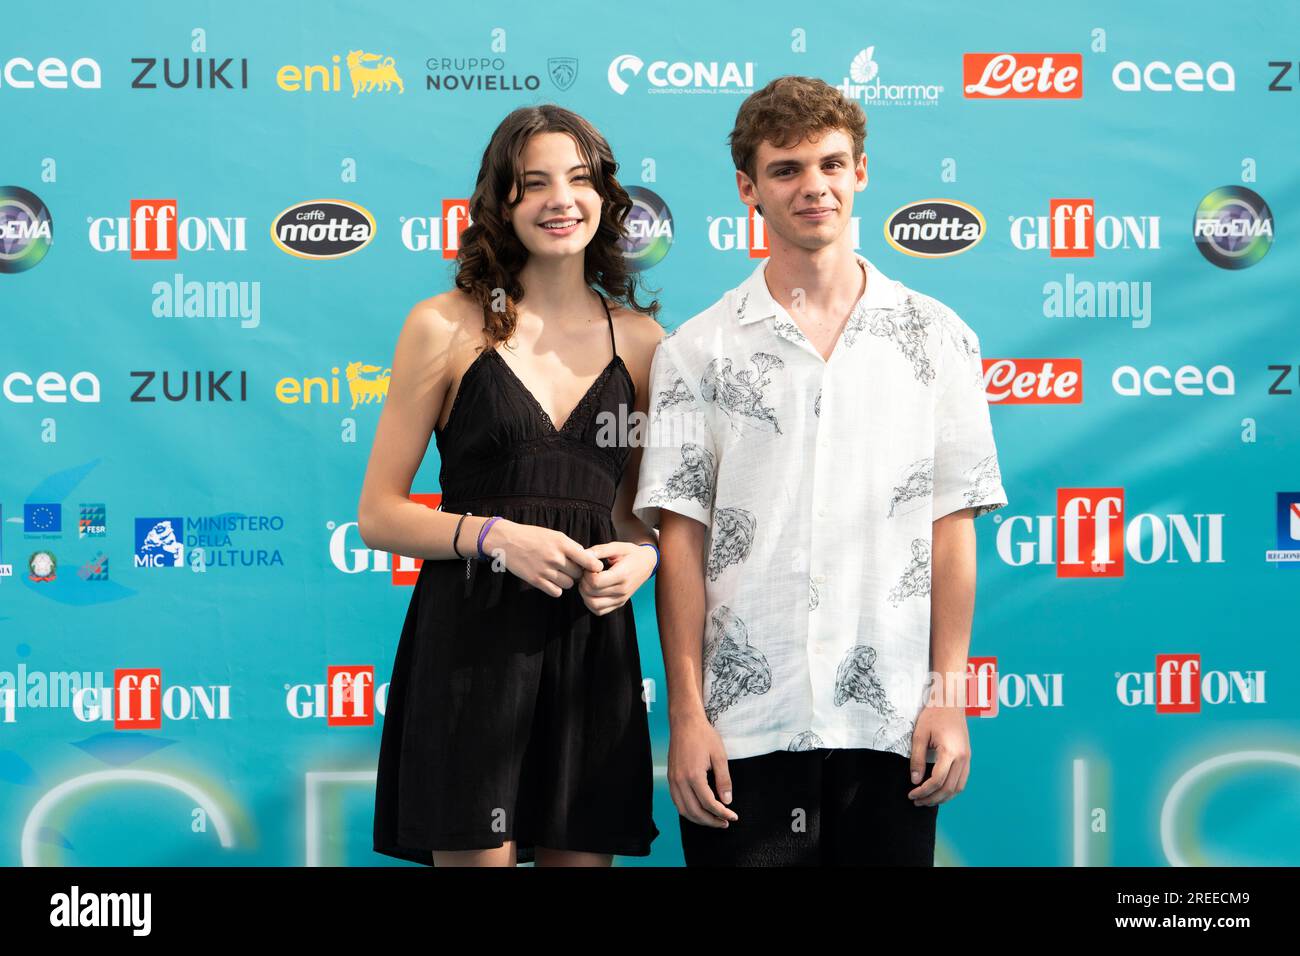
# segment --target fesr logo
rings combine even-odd
[[[1141,565],[1151,565],[1163,559],[1166,563],[1223,563],[1223,513],[1195,513],[1190,522],[1187,515],[1141,513],[1126,522],[1124,488],[1058,488],[1056,515],[1010,515],[1000,521],[996,541],[998,557],[1011,566],[1055,564],[1057,578],[1105,578],[1124,577],[1126,555]]]
[[[1156,654],[1154,671],[1116,673],[1116,690],[1119,701],[1125,706],[1154,706],[1156,713],[1200,713],[1202,702],[1213,705],[1242,703],[1253,704],[1266,704],[1265,670],[1234,671],[1202,671],[1201,656],[1194,653]]]

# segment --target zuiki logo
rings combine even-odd
[[[1205,196],[1198,205],[1194,221],[1194,238],[1198,249],[1208,261],[1221,268],[1235,270],[1247,268],[1259,262],[1270,249],[1274,239],[1273,218],[1267,203],[1254,191],[1242,186],[1225,186],[1214,190]]]
[[[1082,53],[965,53],[963,57],[963,90],[965,98],[984,99],[1079,99],[1083,96]]]
[[[275,392],[277,400],[284,404],[323,404],[336,405],[340,403],[339,377],[340,369],[336,366],[331,368],[331,376],[328,380],[322,377],[282,378],[276,383]],[[355,361],[346,364],[347,398],[342,400],[350,400],[350,410],[364,404],[381,403],[386,398],[391,377],[391,368]]]
[[[1124,249],[1159,250],[1159,216],[1096,216],[1094,199],[1051,199],[1049,205],[1049,216],[1010,216],[1010,241],[1019,250],[1048,250],[1052,258],[1093,257],[1098,247],[1104,250]]]
[[[0,188],[0,274],[10,274],[26,271],[41,262],[47,254],[53,242],[53,223],[51,214],[41,199],[31,192],[19,186],[9,185]]]
[[[1116,691],[1119,702],[1125,706],[1153,706],[1157,714],[1184,713],[1200,713],[1203,703],[1215,706],[1225,704],[1266,704],[1265,670],[1202,671],[1201,655],[1197,653],[1157,653],[1154,671],[1115,673]]]
[[[71,708],[75,717],[82,722],[112,722],[115,730],[136,730],[161,729],[163,717],[170,721],[189,720],[230,720],[230,684],[198,685],[163,685],[160,668],[120,668],[114,670],[112,687],[83,687],[74,692]]]
[[[142,90],[177,89],[210,90],[246,90],[248,86],[248,60],[244,58],[223,58],[185,57],[178,60],[168,57],[142,57],[130,59],[137,71],[131,83],[131,89]]]
[[[373,726],[376,715],[385,716],[388,683],[376,686],[373,665],[329,665],[325,683],[285,685],[285,707],[291,718],[298,719],[324,719],[327,726]]]
[[[1058,488],[1057,510],[1055,515],[1009,515],[999,523],[995,545],[1000,559],[1010,566],[1055,565],[1057,577],[1099,579],[1125,576],[1125,554],[1141,565],[1150,565],[1162,560],[1169,564],[1194,563],[1223,564],[1223,513],[1176,514],[1141,513],[1126,521],[1124,488]]]
[[[218,515],[201,517],[147,517],[135,519],[135,568],[168,568],[188,566],[193,572],[204,572],[213,569],[283,566],[284,562],[279,549],[260,547],[248,548],[236,547],[236,538],[241,545],[246,534],[257,534],[264,537],[281,534],[285,523],[280,515],[258,515],[238,513],[226,513]]]
[[[1077,404],[1083,402],[1082,360],[1078,358],[983,358],[982,362],[984,373],[986,397],[991,404],[1017,405],[1022,404]]]
[[[1300,491],[1276,492],[1276,549],[1266,552],[1266,560],[1281,568],[1300,568]]]
[[[427,252],[440,251],[444,259],[456,259],[459,249],[459,236],[471,222],[468,199],[443,199],[441,216],[404,216],[400,218],[402,243],[407,250],[415,252]]]
[[[618,242],[628,270],[634,272],[647,270],[662,261],[673,244],[674,236],[674,225],[671,213],[663,199],[651,190],[638,186],[627,186],[626,190],[633,204],[624,221],[625,236]]]
[[[134,370],[129,375],[139,382],[128,398],[131,403],[154,403],[160,399],[165,402],[176,403],[187,401],[196,403],[233,402],[243,402],[247,400],[247,370],[204,371]]]
[[[730,61],[696,61],[692,62],[655,60],[647,66],[643,60],[634,54],[621,54],[612,60],[607,71],[607,79],[612,91],[623,96],[630,87],[625,77],[639,77],[643,70],[648,92],[654,94],[748,94],[754,90],[754,63]]]
[[[708,216],[708,238],[711,246],[718,251],[747,251],[749,259],[767,258],[770,251],[766,235],[765,220],[753,206],[747,206],[745,215]],[[860,217],[850,217],[849,226],[852,246],[856,250],[860,249]]]
[[[273,240],[282,251],[303,259],[337,259],[354,253],[367,246],[373,240],[376,229],[375,220],[369,211],[362,206],[343,200],[318,199],[297,204],[282,211],[272,223],[271,232]]]
[[[97,252],[128,252],[132,260],[175,260],[181,250],[190,253],[206,251],[246,252],[246,219],[242,217],[178,217],[178,202],[174,199],[143,199],[130,201],[130,217],[88,217],[88,236],[91,247]]]
[[[405,91],[394,57],[361,50],[350,50],[346,55],[346,68],[353,99],[361,93],[390,92],[395,86],[399,95]],[[300,67],[293,65],[282,65],[276,73],[277,87],[288,92],[340,92],[344,90],[341,80],[340,64],[345,60],[339,54],[333,54],[330,65],[311,64]]]
[[[969,657],[967,661],[966,704],[965,715],[987,718],[996,717],[1002,707],[1018,708],[1027,707],[1051,707],[1058,708],[1063,706],[1063,673],[1023,674],[1011,672],[999,672],[997,656]]]
[[[68,89],[70,84],[81,89],[101,89],[101,67],[94,59],[83,57],[74,60],[70,67],[65,61],[55,57],[46,57],[34,66],[31,60],[23,57],[14,57],[4,61],[2,73],[3,81],[0,86],[12,89],[33,89],[38,85],[46,89]]]
[[[848,99],[860,101],[867,106],[936,106],[943,91],[943,85],[922,83],[904,84],[887,84],[879,79],[879,65],[875,59],[875,45],[860,50],[850,63],[848,76],[844,77],[837,88]]]
[[[985,234],[985,221],[983,215],[974,207],[956,200],[942,199],[928,199],[907,204],[891,213],[885,222],[884,228],[886,241],[895,249],[908,255],[923,258],[949,257],[964,252],[978,244]]]

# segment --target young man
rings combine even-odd
[[[867,187],[862,108],[819,79],[788,76],[773,81],[743,102],[730,138],[740,197],[765,219],[770,254],[743,283],[663,339],[651,367],[650,421],[633,512],[661,534],[656,593],[670,707],[669,779],[688,865],[803,865],[873,863],[933,865],[937,805],[963,789],[970,765],[963,688],[975,588],[975,517],[1006,504],[984,390],[978,337],[950,308],[887,278],[851,247],[853,195]]]

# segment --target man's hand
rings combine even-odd
[[[731,786],[724,746],[720,736],[702,715],[683,719],[671,725],[668,770],[670,793],[680,814],[695,823],[716,828],[726,828],[731,821],[738,820],[738,815],[723,804],[732,801]],[[707,772],[713,770],[719,801],[708,785]]]
[[[936,749],[936,760],[931,776],[907,794],[916,806],[934,806],[946,801],[964,789],[969,772],[970,762],[970,744],[964,707],[927,706],[920,713],[913,733],[910,763],[913,783],[920,782],[925,771],[927,749]]]

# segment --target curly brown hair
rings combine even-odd
[[[789,75],[776,78],[747,97],[739,108],[733,129],[728,138],[735,167],[756,182],[756,155],[760,143],[767,139],[778,149],[795,144],[812,134],[819,136],[836,129],[844,130],[852,143],[854,164],[863,155],[866,132],[866,115],[858,103],[844,96],[842,92],[819,78]]]
[[[471,224],[460,234],[454,285],[482,305],[484,329],[492,346],[513,336],[516,324],[516,306],[526,294],[517,277],[529,254],[501,210],[517,205],[524,196],[522,154],[531,135],[548,132],[568,133],[573,139],[581,157],[593,172],[593,185],[603,201],[598,229],[585,251],[585,282],[601,290],[619,305],[655,317],[661,306],[654,298],[645,306],[637,301],[638,276],[628,270],[619,243],[625,236],[625,219],[634,204],[615,176],[619,167],[605,138],[582,116],[551,103],[514,109],[497,127],[485,149],[469,206]],[[515,203],[508,202],[512,187],[517,189]]]

